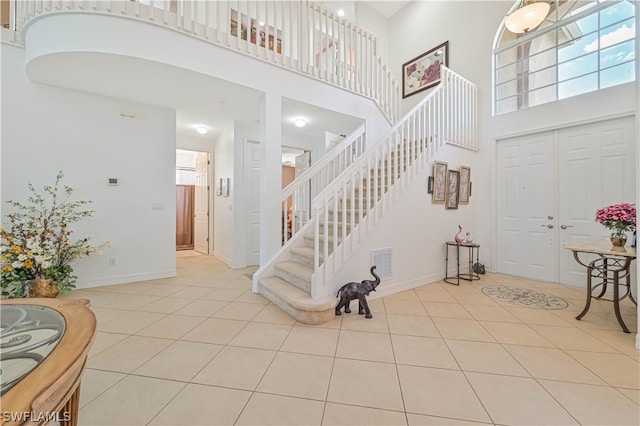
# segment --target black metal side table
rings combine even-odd
[[[445,263],[445,276],[444,281],[450,284],[459,285],[461,279],[468,281],[480,280],[479,274],[473,270],[474,257],[477,264],[479,261],[479,251],[480,245],[475,243],[458,243],[454,241],[447,241],[445,244],[446,248]],[[456,276],[449,276],[448,264],[449,252],[449,247],[455,247],[457,266]],[[469,265],[468,273],[460,273],[460,248],[468,248],[468,261]]]

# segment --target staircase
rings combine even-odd
[[[297,320],[309,324],[319,324],[331,320],[335,316],[336,289],[329,287],[330,280],[376,225],[393,206],[411,181],[426,167],[445,143],[477,151],[477,89],[473,84],[443,66],[441,84],[391,129],[383,138],[360,155],[329,182],[317,187],[323,189],[312,196],[311,215],[305,216],[298,227],[276,256],[254,274],[254,289]],[[314,166],[292,184],[300,188],[312,188],[313,177],[320,175],[327,162],[335,160],[334,156]],[[282,205],[286,208],[293,193],[290,187],[283,191]],[[343,146],[335,155],[340,156],[351,149]],[[300,197],[306,201],[308,195]]]

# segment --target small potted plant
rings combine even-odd
[[[635,230],[636,226],[636,208],[635,204],[621,203],[604,207],[596,211],[596,221],[612,231],[610,239],[614,247],[622,247],[626,244],[627,238],[626,232]]]
[[[104,243],[98,246],[91,245],[89,237],[73,240],[70,225],[92,215],[93,211],[85,208],[91,201],[70,201],[73,189],[66,185],[61,188],[60,182],[64,175],[61,170],[57,175],[54,186],[44,186],[44,193],[38,193],[30,182],[27,186],[30,193],[27,204],[12,200],[6,201],[15,211],[7,215],[9,225],[0,229],[0,286],[2,298],[30,297],[55,297],[60,293],[64,294],[74,288],[77,278],[73,273],[73,264],[83,257],[101,254],[100,249],[110,244]]]

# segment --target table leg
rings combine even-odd
[[[460,263],[459,256],[460,244],[456,245],[457,257],[457,284],[459,287],[460,281]]]
[[[61,411],[62,414],[60,422],[60,426],[77,426],[78,422],[79,397],[80,395],[80,384],[79,384],[67,402],[66,402]]]
[[[604,258],[602,273],[603,277],[602,289],[600,293],[596,298],[599,299],[606,293],[608,281],[608,258]]]
[[[589,311],[592,295],[591,296],[592,288],[592,275],[593,267],[588,265],[587,270],[587,275],[588,273],[587,282],[587,297],[584,309],[583,310],[575,319],[579,320]]]
[[[630,271],[627,270],[626,278],[627,288],[628,294],[631,301],[637,306],[637,303],[633,296],[632,292],[631,291],[630,275]]]
[[[614,286],[613,290],[613,295],[614,311],[617,319],[620,325],[625,333],[629,333],[630,332],[623,320],[620,312],[619,299],[619,271],[614,271],[614,280],[613,284]]]

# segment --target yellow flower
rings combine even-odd
[[[14,251],[18,254],[20,254],[22,251],[20,246],[16,245],[12,245],[11,248]]]
[[[8,265],[3,268],[3,272],[11,272],[13,269],[13,267],[9,265]]]
[[[31,268],[33,265],[33,261],[31,259],[27,259],[24,263],[24,267],[27,268]]]

